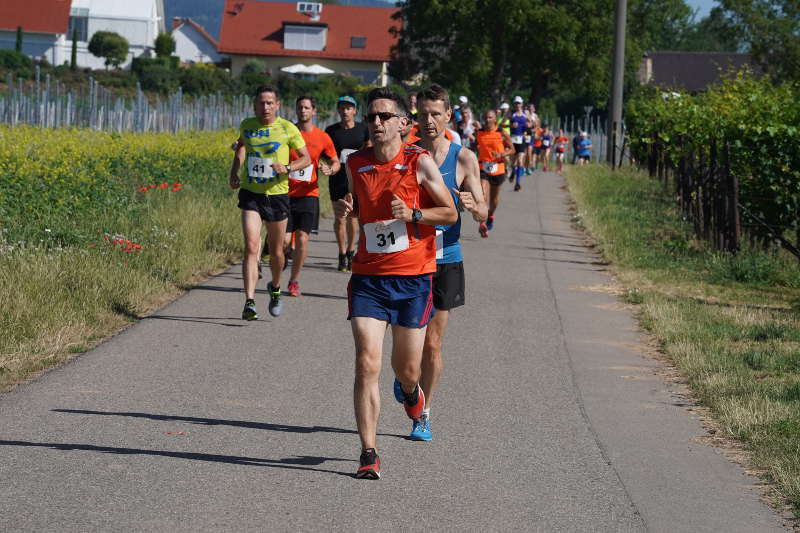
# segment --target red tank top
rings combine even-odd
[[[417,164],[419,156],[427,151],[413,144],[405,144],[393,159],[384,163],[374,159],[372,147],[351,154],[346,161],[352,177],[353,192],[358,206],[358,216],[361,229],[357,253],[353,260],[352,273],[364,275],[406,276],[428,274],[436,271],[435,227],[429,225],[399,222],[390,225],[385,222],[393,219],[391,210],[392,194],[397,194],[409,207],[422,209],[435,206],[430,197],[417,181]]]

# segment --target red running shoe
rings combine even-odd
[[[488,231],[489,231],[487,226],[484,222],[479,225],[479,234],[480,234],[482,238],[488,238]]]
[[[360,466],[355,475],[356,479],[370,479],[375,480],[380,479],[380,460],[374,448],[369,448],[361,451]]]
[[[418,395],[418,400],[413,406],[409,405],[407,397],[403,403],[406,413],[412,420],[416,420],[422,417],[424,412],[425,404],[425,397],[422,389],[417,385],[416,387]]]
[[[289,295],[293,297],[297,297],[301,296],[301,294],[299,286],[299,282],[295,280],[291,280],[288,285],[288,287]]]

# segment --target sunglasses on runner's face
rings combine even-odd
[[[385,112],[379,112],[377,113],[368,113],[366,116],[368,123],[374,123],[375,118],[378,117],[382,123],[387,121],[392,118],[397,117],[399,118],[401,115],[395,113]]]

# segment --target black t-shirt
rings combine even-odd
[[[361,122],[356,122],[353,128],[347,129],[343,128],[340,122],[327,127],[325,131],[333,141],[335,149],[341,161],[341,155],[343,150],[348,149],[356,150],[360,149],[369,137],[367,126]],[[331,179],[346,179],[346,172],[343,160],[341,169],[338,173],[331,176]]]

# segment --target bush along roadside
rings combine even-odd
[[[106,133],[83,130],[46,130],[24,127],[0,127],[0,317],[0,391],[85,350],[138,317],[164,304],[195,281],[241,258],[241,232],[235,194],[227,185],[235,131],[148,135]],[[330,212],[330,203],[324,203],[323,213]]]
[[[633,169],[614,171],[598,166],[571,169],[568,173],[569,187],[578,210],[577,220],[593,235],[627,292],[629,302],[637,304],[640,323],[658,340],[663,351],[687,381],[699,401],[710,409],[724,436],[740,441],[750,451],[750,460],[788,501],[797,515],[800,510],[800,330],[800,273],[795,258],[781,249],[767,250],[745,244],[737,255],[716,251],[707,243],[694,238],[691,224],[683,217],[671,195],[658,182]]]

